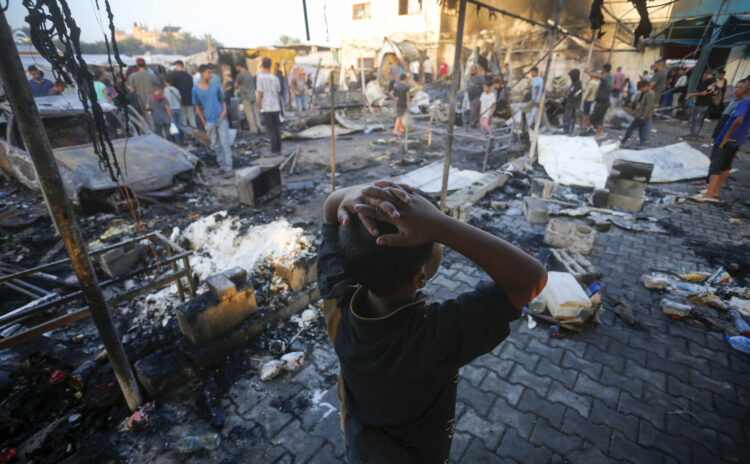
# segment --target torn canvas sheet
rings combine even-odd
[[[345,118],[341,112],[335,112],[335,135],[345,135],[364,131],[368,133],[374,130],[385,130],[384,126],[380,124],[365,125],[357,123]],[[330,124],[322,124],[313,126],[297,133],[293,133],[286,131],[282,132],[282,139],[315,139],[331,137],[331,129]]]
[[[710,160],[706,155],[685,142],[670,145],[640,150],[631,150],[623,149],[603,154],[604,160],[609,171],[615,159],[647,163],[652,163],[654,167],[650,183],[661,183],[703,178],[707,176]]]
[[[539,161],[551,179],[560,184],[583,187],[604,188],[608,175],[608,170],[605,164],[601,150],[594,139],[590,137],[570,137],[566,135],[540,135],[538,141]]]
[[[442,188],[443,166],[443,161],[437,161],[423,167],[402,175],[389,179],[396,183],[404,183],[431,194],[441,192]],[[484,175],[481,172],[472,170],[460,170],[451,166],[449,174],[448,190],[456,190],[467,186],[475,182]]]

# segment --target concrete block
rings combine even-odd
[[[608,189],[595,189],[592,195],[591,200],[592,206],[602,208],[607,206],[607,200],[609,193],[610,193]]]
[[[547,245],[558,248],[568,248],[583,254],[588,255],[593,245],[596,233],[591,227],[584,225],[557,219],[552,219],[548,225],[546,231],[544,241]]]
[[[218,298],[222,300],[230,297],[237,293],[236,285],[224,274],[216,274],[205,279],[205,282],[210,291]]]
[[[523,202],[522,209],[527,221],[531,224],[544,224],[548,222],[549,218],[549,210],[545,202],[540,198],[527,196],[523,198]]]
[[[552,271],[566,272],[572,274],[581,285],[585,288],[589,287],[592,283],[600,279],[602,275],[590,261],[580,253],[571,249],[552,249],[550,259],[548,263],[548,269]]]
[[[258,310],[253,288],[249,287],[238,291],[221,299],[211,292],[207,292],[179,305],[177,309],[177,317],[180,328],[184,336],[193,344],[197,344],[212,340],[233,328],[248,316]]]
[[[196,374],[190,362],[186,356],[180,352],[172,351],[167,352],[157,351],[140,360],[136,361],[134,365],[136,375],[138,379],[152,398],[163,398],[165,394],[180,387],[188,384],[195,378]]]
[[[243,268],[239,267],[236,267],[226,270],[221,273],[234,283],[237,286],[244,287],[247,281],[247,270]]]
[[[654,166],[653,164],[619,159],[613,161],[610,171],[610,177],[614,178],[632,180],[641,183],[648,183],[650,181]]]
[[[281,191],[281,175],[278,166],[254,166],[235,170],[235,181],[240,202],[249,206],[253,206],[269,198],[279,195]]]
[[[505,173],[492,171],[486,173],[475,182],[464,188],[458,190],[448,195],[446,199],[446,210],[452,217],[457,218],[461,213],[468,218],[468,211],[465,210],[467,204],[473,205],[491,191],[505,184],[510,176]]]
[[[292,291],[297,292],[309,284],[317,281],[317,263],[316,256],[307,256],[290,259],[283,259],[274,262],[275,271],[277,275],[287,283]]]
[[[608,197],[607,204],[608,206],[632,212],[637,212],[641,210],[644,203],[644,197],[634,197],[623,195],[611,192]]]
[[[135,244],[134,246],[128,247],[120,247],[98,255],[97,259],[103,271],[110,277],[117,277],[125,274],[139,262],[143,260],[146,252],[146,246],[141,244]]]
[[[491,201],[490,206],[494,209],[498,209],[503,210],[507,209],[508,205],[506,201]]]
[[[633,212],[640,211],[644,201],[643,197],[648,181],[650,180],[653,169],[653,164],[636,162],[621,160],[615,160],[606,183],[606,187],[610,192],[607,199],[607,205],[613,207]]]
[[[531,178],[531,196],[538,197],[544,199],[551,198],[555,192],[558,186],[554,181],[548,179],[538,178]]]

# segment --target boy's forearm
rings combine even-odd
[[[435,228],[437,241],[457,251],[479,265],[504,291],[513,305],[520,308],[527,304],[541,292],[547,282],[546,270],[537,260],[513,245],[495,236],[460,221],[445,216]]]
[[[324,204],[324,223],[338,225],[338,209],[343,199],[350,190],[354,188],[361,188],[361,186],[355,186],[353,187],[342,188],[335,191],[329,195]]]

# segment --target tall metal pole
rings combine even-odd
[[[550,32],[550,48],[547,57],[543,86],[541,90],[542,92],[534,128],[534,134],[531,143],[529,154],[529,158],[533,160],[535,158],[535,154],[541,120],[543,115],[546,89],[550,75],[551,62],[555,45],[562,7],[562,0],[558,0],[556,10],[554,27]],[[593,35],[592,37],[592,46],[593,44]]]
[[[310,36],[308,18],[306,3],[306,0],[302,0],[305,23],[306,33],[306,38],[309,43],[310,41]]]
[[[440,207],[442,212],[445,212],[448,183],[452,152],[452,148],[455,120],[456,98],[458,88],[460,83],[461,71],[462,43],[466,9],[466,0],[459,0],[458,20],[456,34],[455,48],[451,86],[451,93],[449,109],[449,116],[444,164]]]
[[[130,409],[134,410],[141,404],[142,400],[136,381],[110,314],[92,265],[90,261],[70,202],[65,191],[62,179],[34,99],[29,86],[8,24],[4,12],[0,9],[0,78],[5,86],[7,95],[11,103],[15,117],[18,122],[23,140],[34,165],[38,181],[52,214],[52,219],[57,226],[81,286],[84,298],[90,310],[124,396]]]
[[[333,70],[330,75],[330,80],[331,108],[330,113],[331,135],[331,165],[332,187],[332,191],[335,191],[336,186],[335,175],[335,103],[334,76],[335,72]]]

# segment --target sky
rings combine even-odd
[[[305,27],[302,0],[110,0],[116,28],[129,32],[134,22],[143,22],[150,27],[158,25],[159,29],[168,24],[178,26],[196,36],[210,35],[227,47],[251,47],[276,44],[280,35],[285,34],[305,41]],[[307,9],[312,43],[340,45],[342,22],[351,11],[351,0],[307,0]],[[88,42],[103,40],[103,33],[95,11],[95,0],[67,0],[74,18],[82,31],[82,40]],[[10,5],[6,15],[11,28],[19,28],[27,25],[24,19],[26,11],[19,0],[10,0]],[[103,0],[98,0],[102,10],[101,16],[103,29],[107,30],[106,14]],[[326,32],[326,17],[328,24],[328,36]]]

